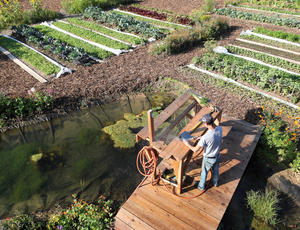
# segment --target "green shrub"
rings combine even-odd
[[[297,154],[296,158],[294,159],[292,163],[290,163],[291,168],[292,168],[295,172],[300,173],[300,152],[295,153]]]
[[[16,23],[21,23],[23,18],[23,12],[21,8],[21,5],[18,0],[8,0],[6,1],[0,1],[0,30],[8,27]]]
[[[252,190],[248,192],[247,193],[247,204],[249,208],[253,211],[254,215],[262,220],[266,223],[268,224],[275,225],[278,223],[278,214],[277,214],[279,209],[278,205],[279,201],[278,194],[277,192],[273,190],[262,193],[258,191],[254,191]]]
[[[159,55],[167,51],[167,46],[165,42],[157,42],[159,43],[154,43],[149,46],[149,48],[148,52],[153,55]]]
[[[107,202],[103,197],[99,197],[98,204],[89,204],[79,199],[74,198],[73,203],[71,207],[64,210],[58,214],[50,217],[48,224],[48,229],[75,229],[80,230],[89,229],[98,230],[111,229],[113,220],[113,216],[115,212],[113,208],[113,202],[109,200]]]
[[[37,221],[31,216],[26,214],[21,214],[23,215],[18,215],[12,218],[6,218],[3,222],[1,228],[2,226],[3,230],[30,230],[45,229],[46,227],[44,223]]]
[[[213,12],[214,9],[216,5],[215,0],[205,0],[203,4],[202,9],[204,12],[209,13]]]

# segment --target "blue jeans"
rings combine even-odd
[[[213,185],[218,185],[219,175],[219,160],[220,156],[219,155],[215,158],[213,158],[203,157],[202,164],[202,170],[198,187],[200,190],[204,190],[205,188],[205,184],[207,176],[208,173],[211,168],[212,170],[212,181]]]

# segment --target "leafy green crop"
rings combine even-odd
[[[68,24],[61,22],[55,22],[52,24],[62,29],[67,31],[84,38],[97,43],[100,44],[113,48],[117,49],[121,49],[126,50],[130,49],[130,46],[120,42],[110,39],[99,34],[98,34],[86,29],[80,28],[76,26],[69,24]]]
[[[26,62],[31,65],[38,70],[48,75],[55,74],[59,72],[60,68],[52,63],[46,59],[41,55],[28,48],[17,42],[5,37],[0,37],[0,42],[1,46],[9,51],[13,54],[18,57],[25,62]]]
[[[260,6],[256,6],[242,5],[242,6],[246,8],[255,9],[267,11],[280,13],[289,14],[292,16],[295,15],[300,15],[300,12],[294,11],[290,11],[282,9],[274,8]]]
[[[267,0],[237,0],[232,4],[241,4],[241,3],[245,4],[249,4],[261,6],[267,6],[270,8],[281,8],[294,9],[298,9],[300,8],[299,1],[297,0],[271,0],[273,1]]]
[[[106,58],[113,55],[111,52],[104,50],[103,50],[88,43],[78,39],[72,37],[61,32],[55,30],[49,27],[41,25],[38,25],[34,27],[39,30],[41,32],[47,35],[51,36],[64,42],[72,46],[73,46],[84,49],[86,52],[95,57],[102,59]]]
[[[266,23],[270,23],[281,26],[286,26],[300,28],[300,21],[294,18],[280,18],[279,15],[271,16],[267,16],[262,14],[239,11],[229,8],[221,8],[219,9],[215,9],[215,13],[219,15],[223,15],[228,16],[234,18],[236,18],[248,20],[252,20]]]
[[[288,41],[300,43],[300,35],[298,34],[289,33],[284,31],[279,31],[269,30],[262,27],[258,27],[256,28],[255,28],[254,32],[270,36],[277,38],[288,40]]]
[[[280,58],[270,56],[266,54],[254,52],[252,51],[236,47],[230,46],[226,46],[226,47],[230,53],[241,55],[257,59],[266,63],[284,68],[293,71],[300,72],[300,65],[284,60]]]
[[[70,23],[82,26],[107,35],[133,44],[140,44],[144,43],[144,40],[142,38],[138,38],[133,36],[128,35],[117,32],[114,31],[106,28],[97,23],[80,19],[78,18],[69,18],[66,20]]]
[[[205,53],[201,59],[197,59],[197,64],[199,64],[208,70],[213,71],[217,71],[223,73],[227,77],[237,80],[243,81],[259,87],[266,90],[275,92],[288,97],[294,102],[300,101],[300,80],[299,76],[294,75],[278,70],[274,69],[243,59],[224,54]]]

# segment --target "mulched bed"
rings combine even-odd
[[[62,11],[61,10],[61,0],[43,0],[43,6],[48,8],[48,9],[58,12]],[[31,6],[28,0],[20,0],[21,5],[22,3],[23,9],[27,9],[25,10],[31,9]]]
[[[0,90],[4,91],[6,94],[10,94],[16,96],[23,96],[27,95],[27,90],[31,89],[33,87],[37,87],[40,83],[33,77],[16,64],[12,61],[8,59],[8,57],[0,52]]]

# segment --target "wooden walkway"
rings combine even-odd
[[[149,178],[138,188],[134,192],[121,208],[116,216],[115,229],[120,230],[130,230],[135,229],[148,230],[174,230],[217,229],[218,226],[245,170],[258,141],[260,136],[260,131],[259,127],[240,120],[236,120],[223,115],[221,124],[223,128],[223,141],[221,153],[220,172],[220,183],[218,187],[209,187],[207,191],[199,197],[192,199],[184,199],[172,194],[173,186],[164,186],[161,181],[159,185],[152,186]],[[187,170],[187,175],[198,181],[201,169],[201,157],[191,162]],[[200,192],[191,185],[184,186],[181,196],[186,197],[194,196]]]

